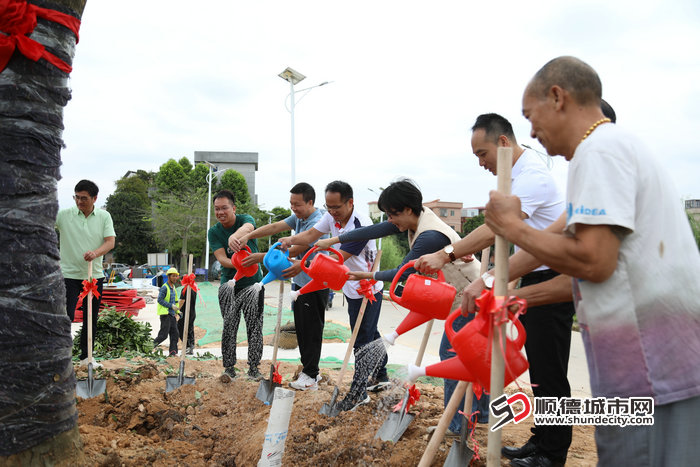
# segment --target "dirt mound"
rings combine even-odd
[[[171,358],[163,365],[147,360],[129,362],[123,359],[103,362],[108,395],[78,402],[80,432],[88,465],[121,466],[221,465],[226,466],[256,465],[260,456],[270,408],[254,397],[259,383],[239,377],[227,384],[218,380],[222,370],[221,361],[187,361],[186,374],[196,377],[196,383],[165,394],[165,376],[178,369],[179,359]],[[318,391],[296,392],[283,463],[290,466],[333,465],[417,465],[428,442],[427,428],[436,424],[443,410],[442,388],[418,383],[422,396],[412,410],[416,417],[397,444],[373,439],[390,410],[404,393],[399,387],[372,395],[372,403],[333,418],[320,415],[318,411],[323,403],[330,401],[334,381],[337,374],[334,370],[322,370],[324,378]],[[567,465],[584,466],[596,464],[593,427],[574,427],[574,440]],[[530,425],[523,423],[503,429],[503,444],[522,444],[528,439]],[[487,427],[478,424],[473,437],[485,457]],[[297,365],[282,362],[280,369],[285,387],[297,371]],[[442,465],[450,447],[443,442],[433,465]],[[85,376],[83,368],[77,368],[79,378]],[[485,465],[483,459],[471,465]],[[263,362],[261,369],[267,368],[268,362]]]

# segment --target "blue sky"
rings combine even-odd
[[[529,136],[529,127],[520,110],[522,92],[529,79],[549,58],[572,54],[591,64],[601,76],[604,96],[617,111],[618,122],[643,138],[671,174],[680,198],[700,198],[700,161],[695,150],[700,121],[700,3],[691,1],[616,1],[466,2],[462,1],[248,2],[235,1],[161,2],[89,0],[86,7],[71,78],[73,98],[66,108],[62,176],[58,186],[60,207],[70,206],[73,185],[81,178],[93,179],[101,187],[100,205],[114,189],[114,181],[131,169],[155,170],[170,158],[193,157],[195,151],[250,151],[259,153],[258,198],[264,209],[287,205],[290,180],[290,116],[284,106],[290,85],[277,76],[287,65],[308,76],[297,89],[333,81],[308,93],[296,106],[296,180],[310,182],[320,195],[328,181],[341,178],[354,186],[356,202],[363,206],[377,197],[371,192],[403,175],[415,179],[427,200],[463,201],[465,207],[485,204],[496,178],[479,168],[469,146],[470,127],[478,114],[496,111],[512,121],[519,142],[540,148]],[[552,172],[564,188],[566,164],[561,157],[554,159]]]

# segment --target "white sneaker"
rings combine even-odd
[[[289,386],[295,389],[304,391],[307,390],[318,390],[318,377],[315,379],[307,375],[303,371],[299,375],[297,380],[289,383]]]

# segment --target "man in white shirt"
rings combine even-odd
[[[497,150],[499,146],[513,148],[512,192],[522,200],[519,216],[528,225],[537,230],[542,230],[558,219],[564,210],[564,198],[546,165],[534,151],[518,145],[511,124],[502,116],[495,114],[485,114],[479,116],[472,128],[472,150],[479,161],[479,165],[493,174],[497,174]],[[529,364],[530,379],[533,385],[533,392],[536,397],[570,397],[571,393],[567,375],[574,307],[570,299],[566,301],[528,308],[528,312],[520,317],[527,333],[526,348]],[[522,447],[503,447],[503,455],[513,460],[512,466],[564,465],[573,432],[570,425],[536,425],[528,442]],[[420,258],[415,269],[425,272],[434,272],[455,258],[478,252],[494,243],[495,235],[486,225],[482,225],[464,238],[440,251]],[[522,287],[550,280],[559,273],[543,266],[522,278]],[[442,351],[450,346],[445,335],[441,349],[441,359],[455,354]],[[459,431],[461,417],[451,423],[450,430]],[[453,388],[455,383],[446,381],[446,398]],[[468,321],[467,317],[455,324],[463,327]],[[478,421],[488,421],[487,414],[479,415]],[[463,302],[463,314],[468,314]]]
[[[353,189],[350,185],[342,181],[333,181],[326,186],[325,195],[326,202],[324,206],[327,211],[315,226],[306,231],[293,236],[280,239],[284,249],[295,245],[311,245],[326,233],[333,237],[362,226],[371,225],[372,221],[366,216],[354,209]],[[354,346],[356,357],[359,349],[381,337],[377,328],[382,299],[383,282],[377,281],[372,287],[374,301],[368,301]],[[345,265],[352,271],[370,271],[375,260],[377,251],[375,241],[349,242],[334,246],[343,256]],[[360,281],[348,280],[343,287],[343,292],[347,300],[351,328],[354,328],[363,297],[358,290],[361,286]],[[344,410],[351,410],[360,405],[371,402],[367,392],[368,381],[360,381],[354,377],[351,388],[345,400],[340,403]],[[373,376],[376,385],[387,382],[386,364],[387,359],[385,354]]]

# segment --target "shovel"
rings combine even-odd
[[[260,383],[256,395],[256,397],[267,405],[269,405],[273,402],[274,396],[275,388],[281,386],[281,384],[274,381],[276,369],[278,347],[280,335],[281,319],[283,306],[284,286],[284,282],[280,280],[278,303],[277,323],[276,324],[272,362],[270,368],[270,375],[269,380],[263,379]]]
[[[406,393],[403,398],[400,410],[390,413],[383,424],[377,432],[375,436],[383,441],[391,441],[395,443],[400,439],[410,423],[416,416],[407,412],[406,407],[411,393],[406,388]],[[420,366],[432,328],[434,320],[430,320],[427,324],[421,344],[416,359],[416,366]]]
[[[359,331],[364,314],[367,305],[368,299],[364,297],[361,304],[351,338],[348,343],[348,345],[343,363],[333,391],[330,403],[324,403],[319,412],[319,413],[330,417],[334,417],[338,415],[340,411],[337,403],[337,399],[339,394],[339,387],[342,383],[343,378],[348,365],[349,359],[352,352],[353,346]],[[371,271],[375,272],[379,265],[382,252],[383,251],[379,250],[376,257],[373,265]]]
[[[178,376],[170,376],[166,377],[166,393],[170,392],[184,385],[192,385],[196,382],[194,377],[185,377],[185,370],[186,340],[187,339],[189,328],[189,323],[191,288],[187,286],[186,295],[186,303],[184,330],[183,328],[184,344],[180,356],[180,363]],[[193,261],[193,255],[190,253],[188,264],[188,275],[190,275],[192,271]]]
[[[443,467],[462,467],[468,465],[475,454],[473,450],[468,447],[466,440],[469,422],[471,417],[471,413],[473,397],[473,384],[469,383],[466,390],[465,397],[464,408],[463,412],[466,418],[462,423],[459,440],[454,440],[444,464]]]
[[[92,307],[92,290],[87,294],[87,326],[88,334],[87,338],[88,362],[87,366],[88,372],[88,376],[87,380],[81,380],[76,383],[76,395],[84,399],[92,398],[105,393],[106,389],[106,379],[94,379],[93,374],[92,354],[93,350]],[[92,282],[92,261],[88,261],[88,281]],[[82,323],[85,325],[85,318]]]

